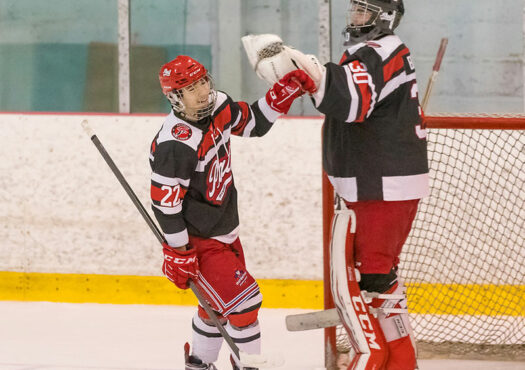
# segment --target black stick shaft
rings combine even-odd
[[[122,174],[105,149],[96,135],[92,135],[91,139],[93,143],[96,147],[112,171],[115,176],[118,180],[148,225],[151,230],[155,235],[157,239],[161,244],[166,242],[165,238],[149,215],[136,195],[131,188]]]
[[[87,122],[83,120],[82,125],[90,137],[91,140],[126,192],[160,243],[167,243],[163,235],[134,192],[96,135],[92,131]],[[190,280],[189,283],[190,288],[197,298],[200,304],[230,347],[236,358],[240,360],[240,352],[238,347],[220,322],[215,313],[205,299],[192,280]]]

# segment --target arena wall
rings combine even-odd
[[[83,300],[77,294],[98,291],[113,301],[111,289],[123,289],[122,284],[153,286],[158,283],[168,289],[160,270],[162,255],[158,242],[98,152],[79,125],[86,118],[150,214],[149,187],[150,170],[148,160],[150,143],[163,121],[163,115],[1,114],[0,121],[2,154],[0,189],[2,232],[0,247],[1,295],[5,299],[47,299],[42,290],[35,296],[35,286],[45,286],[44,290],[60,299],[70,286],[69,300]],[[239,192],[239,209],[241,220],[241,236],[249,269],[255,277],[274,285],[296,283],[304,287],[306,281],[319,287],[322,275],[321,216],[321,196],[320,117],[296,119],[280,119],[266,136],[259,138],[232,138],[234,180]]]

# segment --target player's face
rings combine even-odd
[[[208,107],[210,100],[210,85],[207,77],[203,77],[197,81],[192,84],[181,89],[182,95],[182,100],[185,107],[187,116],[193,118],[197,118],[197,112],[202,109]]]
[[[349,15],[349,24],[353,26],[358,27],[369,25],[372,17],[372,13],[364,6],[356,3],[352,3],[351,8]]]

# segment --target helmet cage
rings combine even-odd
[[[189,85],[179,89],[175,89],[165,94],[168,100],[169,100],[174,111],[184,119],[192,121],[197,121],[209,116],[210,116],[214,109],[217,98],[217,92],[214,87],[214,82],[210,74],[209,73]],[[195,112],[189,112],[183,101],[183,96],[184,90],[190,88],[202,80],[204,78],[209,85],[208,103],[205,107],[195,110]]]
[[[372,26],[376,24],[377,19],[382,10],[381,7],[368,3],[368,1],[358,0],[352,0],[350,3],[350,7],[347,13],[347,26],[354,30]]]
[[[349,7],[347,14],[347,25],[342,33],[345,35],[345,45],[357,43],[374,39],[382,34],[393,34],[394,30],[399,24],[404,12],[404,8],[402,0],[350,0]]]

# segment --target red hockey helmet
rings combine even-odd
[[[162,66],[159,74],[159,78],[162,90],[165,95],[174,90],[177,90],[187,86],[197,81],[201,78],[207,75],[207,71],[205,67],[195,60],[188,56],[180,55],[173,60]]]
[[[159,75],[159,79],[161,86],[163,92],[172,105],[173,110],[183,118],[193,121],[197,121],[210,115],[214,108],[217,97],[217,93],[214,88],[213,80],[204,66],[190,57],[184,55],[180,55],[173,60],[162,66]],[[189,101],[187,97],[195,94],[196,86],[206,86],[200,92],[204,91],[208,94],[206,101],[202,101],[197,103]],[[204,96],[199,96],[200,100],[203,100]]]

